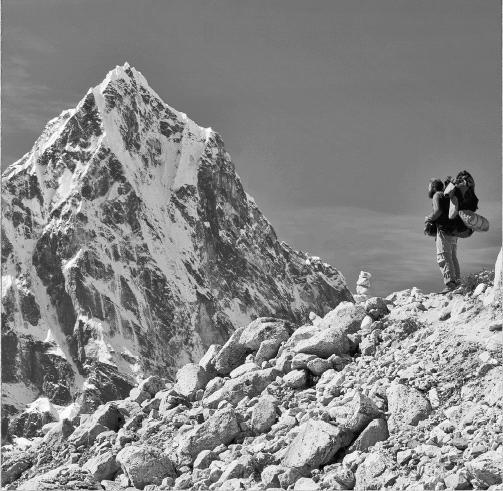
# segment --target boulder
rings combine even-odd
[[[253,408],[252,413],[251,424],[253,431],[257,434],[268,432],[277,419],[276,409],[278,405],[278,401],[275,397],[268,395],[263,395]]]
[[[88,460],[83,466],[83,470],[87,471],[98,481],[112,479],[120,467],[116,460],[116,456],[111,451],[107,451],[97,455]]]
[[[355,474],[355,489],[376,490],[384,489],[390,487],[396,479],[397,475],[390,470],[393,466],[393,461],[385,455],[376,452],[368,454],[363,462],[358,467]]]
[[[321,358],[327,358],[333,354],[340,355],[350,352],[350,344],[347,335],[339,327],[331,327],[315,332],[309,337],[301,341],[294,346],[294,351],[297,353],[303,353],[315,355]]]
[[[372,325],[374,321],[374,320],[371,316],[367,315],[366,315],[362,321],[360,326],[360,330],[365,333],[369,333],[372,329]]]
[[[353,472],[348,467],[341,463],[336,463],[325,467],[324,471],[323,482],[325,489],[353,489],[355,482],[355,477]]]
[[[339,329],[346,334],[353,334],[359,330],[362,322],[366,315],[365,308],[361,305],[355,304],[351,302],[343,301],[334,309],[326,314],[323,319],[322,325],[326,328],[335,328]]]
[[[375,320],[378,320],[389,313],[389,310],[385,301],[380,297],[370,297],[365,303],[365,310],[367,314]]]
[[[422,393],[415,389],[395,382],[390,385],[386,392],[388,403],[388,407],[390,414],[388,421],[388,428],[392,433],[405,428],[409,425],[416,426],[419,421],[426,419],[432,410],[430,403],[426,397]]]
[[[274,341],[278,346],[290,337],[291,329],[290,325],[287,321],[279,319],[267,317],[262,317],[254,320],[248,326],[237,329],[216,355],[214,359],[214,365],[217,372],[221,375],[226,375],[245,362],[246,356],[259,350],[261,343],[266,340]]]
[[[482,454],[476,458],[466,463],[466,467],[471,477],[476,479],[478,485],[483,488],[494,485],[502,484],[503,472],[503,456],[502,452],[490,451]]]
[[[120,427],[124,424],[125,420],[124,416],[118,408],[117,403],[113,402],[109,402],[101,406],[83,423],[77,428],[69,438],[69,441],[73,443],[77,446],[84,444],[91,445],[98,434],[109,430],[118,431]]]
[[[332,368],[332,363],[328,360],[321,358],[316,358],[310,361],[309,361],[307,365],[307,369],[316,376],[320,376],[321,375],[328,370]]]
[[[301,477],[303,478],[298,479],[295,484],[293,490],[296,491],[316,491],[321,489],[318,483],[316,483],[313,479],[305,477]]]
[[[261,393],[280,373],[275,367],[271,368],[259,370],[246,373],[234,379],[227,380],[222,387],[203,399],[203,404],[208,407],[217,408],[220,402],[224,400],[235,406],[240,401],[247,396],[251,398]]]
[[[199,364],[191,363],[185,365],[176,372],[176,383],[175,388],[179,394],[190,399],[194,397],[195,393],[200,389],[204,389],[211,378],[208,374]]]
[[[464,490],[473,489],[468,479],[466,469],[461,469],[457,471],[449,474],[444,477],[444,483],[447,488],[457,490]]]
[[[221,444],[228,444],[233,441],[240,432],[240,429],[233,408],[225,408],[217,411],[202,424],[198,425],[181,436],[181,439],[178,446],[178,450],[181,455],[188,456],[192,462],[202,450],[212,450],[217,446]]]
[[[310,420],[301,425],[297,435],[287,448],[286,452],[282,460],[282,465],[295,469],[305,476],[309,475],[311,471],[330,461],[337,452],[337,451],[348,443],[348,437],[347,430],[337,427],[320,420]]]
[[[279,488],[280,486],[279,476],[285,472],[285,467],[278,465],[270,465],[265,467],[261,474],[261,478],[262,484],[266,485],[266,489],[273,488]]]
[[[240,335],[247,328],[243,326],[234,331],[230,337],[220,350],[215,354],[213,364],[217,373],[221,375],[227,375],[235,368],[244,363],[246,356],[249,352],[248,349],[239,342]]]
[[[2,457],[1,470],[1,485],[4,486],[11,483],[16,480],[29,468],[33,466],[34,462],[34,456],[30,454],[22,452],[16,452],[5,457],[5,453]]]
[[[145,401],[150,399],[152,397],[150,393],[138,387],[133,387],[130,391],[129,395],[129,399],[134,402],[141,404]]]
[[[82,470],[79,464],[71,464],[65,463],[47,471],[40,473],[16,486],[15,490],[26,491],[38,491],[46,489],[56,490],[67,489],[100,489],[100,484],[87,472]]]
[[[275,339],[265,339],[260,345],[255,356],[255,361],[259,366],[265,361],[267,361],[275,357],[278,352],[279,347],[281,343],[280,343]]]
[[[222,346],[218,344],[212,344],[208,349],[205,354],[199,361],[199,365],[208,373],[213,373],[215,370],[215,359],[219,351],[221,350]]]
[[[245,455],[230,463],[225,469],[219,479],[219,482],[225,482],[231,479],[248,478],[254,471],[254,462],[252,457],[248,455]]]
[[[232,371],[229,373],[230,378],[236,378],[244,374],[252,371],[259,370],[260,368],[256,363],[252,362],[248,362],[243,364],[236,368]]]
[[[152,398],[155,394],[165,388],[166,381],[160,377],[156,375],[152,375],[142,381],[138,386],[139,389],[149,393]]]
[[[287,489],[291,487],[296,481],[302,477],[302,475],[297,469],[293,468],[286,468],[286,470],[281,474],[278,477],[280,484],[280,488]]]
[[[385,419],[380,418],[371,421],[348,450],[348,452],[359,451],[365,452],[376,443],[380,441],[384,441],[388,439],[389,435],[387,424]]]
[[[209,381],[206,387],[203,395],[203,399],[208,397],[215,392],[224,386],[225,382],[225,379],[221,377],[215,377],[215,378]]]
[[[306,384],[307,378],[305,370],[293,370],[287,374],[283,377],[283,381],[286,386],[295,389],[299,389],[304,388]]]
[[[207,469],[213,460],[218,459],[218,455],[211,450],[206,449],[200,452],[197,456],[193,464],[193,469]]]
[[[291,361],[291,369],[294,370],[305,369],[310,361],[317,359],[316,355],[301,353],[297,353],[299,354],[294,355]]]
[[[357,391],[350,402],[345,407],[348,413],[348,417],[344,425],[347,428],[354,434],[358,434],[374,419],[382,417],[382,413],[371,399],[359,391]]]
[[[147,485],[152,484],[160,485],[164,477],[176,477],[176,470],[170,458],[159,449],[149,445],[140,445],[134,444],[126,447],[117,454],[116,460],[135,488],[142,489]]]
[[[240,336],[239,341],[250,352],[256,352],[259,348],[262,342],[266,340],[272,340],[276,342],[278,347],[283,342],[289,339],[292,329],[288,321],[269,317],[260,317],[251,322],[243,331]]]

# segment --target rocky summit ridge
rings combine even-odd
[[[79,104],[49,122],[29,153],[8,168],[2,175],[2,403],[5,415],[14,414],[41,396],[61,409],[76,401],[88,413],[104,402],[126,396],[139,379],[155,374],[172,379],[178,367],[199,359],[211,344],[224,343],[234,330],[261,316],[276,316],[297,324],[305,321],[310,310],[325,314],[343,301],[353,300],[342,275],[333,267],[278,240],[274,230],[243,186],[220,136],[210,128],[203,128],[162,101],[140,72],[127,64],[113,69],[99,85],[89,90]]]
[[[26,409],[3,448],[2,483],[5,489],[104,489],[108,491],[188,489],[254,490],[385,489],[429,490],[456,489],[502,489],[503,449],[502,256],[500,252],[495,275],[485,272],[467,279],[461,288],[448,294],[425,293],[416,288],[393,293],[386,298],[372,297],[356,303],[344,301],[322,317],[312,312],[308,323],[297,326],[282,318],[262,317],[235,331],[223,345],[213,344],[198,363],[189,363],[179,369],[173,382],[151,375],[131,390],[129,397],[105,403],[92,412],[79,410],[58,419],[48,400]]]

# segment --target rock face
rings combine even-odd
[[[305,321],[310,310],[325,314],[343,300],[353,300],[342,275],[335,269],[279,241],[271,225],[244,189],[220,136],[209,128],[203,128],[164,103],[138,71],[126,64],[111,71],[100,85],[90,89],[78,105],[50,121],[30,152],[8,168],[2,176],[2,329],[2,377],[6,412],[13,412],[43,394],[56,404],[68,404],[79,390],[90,411],[101,403],[127,395],[138,374],[174,375],[176,368],[199,359],[211,343],[223,344],[234,330],[259,316],[270,315],[296,322]]]

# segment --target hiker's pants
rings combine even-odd
[[[448,234],[438,229],[436,240],[437,262],[441,270],[445,284],[460,278],[460,270],[457,255],[457,237]]]

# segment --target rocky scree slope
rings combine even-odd
[[[109,402],[93,412],[46,424],[33,439],[17,438],[3,448],[2,480],[6,489],[142,489],[152,491],[168,489],[282,489],[305,490],[328,489],[501,489],[503,470],[503,373],[501,300],[503,291],[500,254],[499,271],[494,285],[489,274],[478,275],[476,286],[445,295],[423,293],[415,288],[391,294],[385,299],[374,297],[361,304],[343,302],[323,317],[311,313],[311,322],[294,329],[287,320],[262,317],[235,331],[224,345],[212,345],[198,364],[190,363],[178,370],[175,384],[154,376],[143,380],[126,399]]]
[[[306,320],[310,310],[326,313],[342,301],[353,300],[342,275],[332,267],[279,241],[272,227],[242,185],[220,136],[210,128],[203,128],[163,102],[140,73],[127,64],[112,70],[101,84],[89,90],[77,106],[49,122],[30,152],[8,168],[2,176],[2,398],[4,414],[14,413],[41,395],[57,406],[64,406],[76,399],[90,411],[103,402],[126,396],[138,379],[153,374],[173,377],[177,367],[198,360],[212,343],[224,343],[233,331],[259,316],[274,315],[297,323]]]

